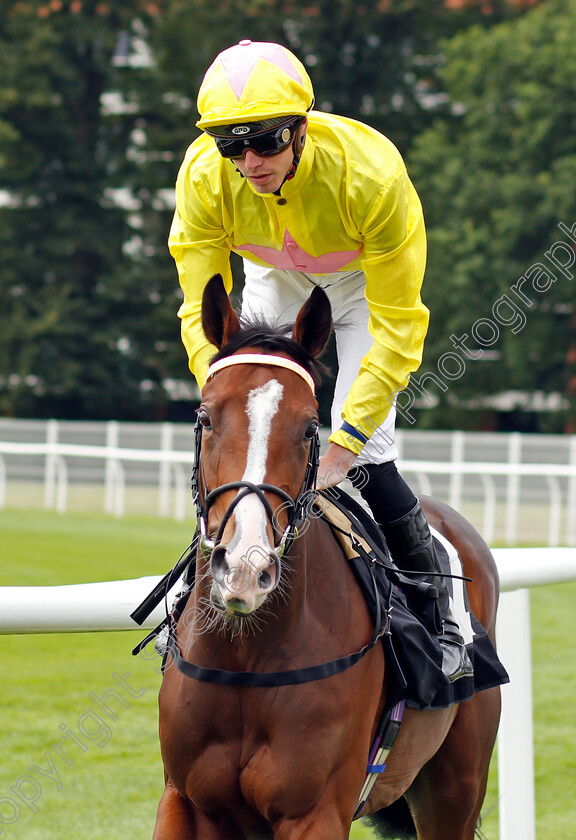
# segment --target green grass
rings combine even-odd
[[[1,836],[21,840],[61,840],[72,836],[86,840],[121,840],[151,837],[157,803],[163,787],[157,733],[158,660],[130,656],[131,647],[143,636],[140,632],[7,636],[1,638],[0,819]],[[18,510],[0,511],[0,581],[2,585],[45,585],[128,578],[165,572],[190,540],[190,525],[160,519],[130,517],[119,521],[102,515],[73,513],[63,516],[47,511]],[[574,725],[574,697],[576,693],[575,584],[544,587],[532,592],[537,813],[537,837],[567,840],[573,837],[576,820],[576,733]],[[483,827],[488,840],[498,839],[497,778],[493,767],[485,810],[489,812]],[[367,840],[373,835],[357,822],[351,833],[352,840]],[[114,689],[125,704],[107,694],[109,717],[95,700]],[[31,809],[18,799],[16,791],[31,799],[39,797]],[[10,824],[15,815],[9,800],[20,802],[21,815]],[[68,761],[51,748],[60,741]],[[64,730],[71,732],[86,749],[82,750]],[[128,673],[122,689],[114,681]]]

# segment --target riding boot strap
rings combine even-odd
[[[443,669],[451,681],[473,674],[473,669],[461,635],[458,624],[451,611],[448,589],[442,571],[435,544],[425,516],[418,501],[411,510],[399,519],[385,525],[380,525],[393,558],[400,567],[417,573],[422,585],[436,590],[439,610],[439,621],[435,629],[443,645],[444,661]]]

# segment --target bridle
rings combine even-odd
[[[306,520],[316,496],[315,486],[318,468],[320,445],[318,431],[311,439],[308,460],[303,481],[297,496],[294,500],[282,489],[270,484],[256,484],[242,480],[228,483],[208,491],[202,465],[202,425],[198,419],[195,429],[195,462],[192,479],[193,499],[197,510],[200,550],[207,560],[221,540],[225,526],[240,500],[254,493],[263,504],[275,534],[279,533],[272,508],[265,494],[270,493],[278,496],[290,509],[288,523],[275,547],[278,576],[280,572],[280,559],[298,535],[298,530]],[[262,687],[274,687],[299,684],[323,679],[347,670],[365,656],[389,630],[390,612],[379,609],[371,640],[360,649],[350,654],[316,665],[276,672],[232,671],[197,665],[183,657],[174,634],[169,632],[166,644],[167,650],[181,673],[197,681],[226,685]],[[306,381],[314,394],[314,383],[310,374],[293,360],[266,354],[242,354],[220,359],[209,368],[208,379],[224,367],[244,363],[273,365],[290,369]],[[207,531],[208,512],[215,499],[224,492],[236,489],[240,491],[228,507],[214,539],[209,538]],[[376,581],[371,573],[377,604]]]
[[[209,490],[206,483],[202,461],[202,438],[203,426],[198,418],[195,425],[195,458],[192,476],[192,487],[193,501],[196,507],[200,549],[207,560],[220,543],[226,526],[238,503],[251,494],[255,494],[263,505],[275,535],[279,535],[279,541],[274,546],[278,576],[281,571],[280,560],[296,538],[301,527],[307,517],[314,500],[320,450],[320,442],[317,430],[311,438],[306,468],[301,487],[295,499],[282,489],[272,484],[264,483],[255,484],[244,480],[230,482]],[[243,354],[220,359],[209,368],[207,382],[221,369],[240,364],[263,364],[286,368],[298,374],[309,385],[314,395],[314,381],[308,372],[293,360],[266,354]],[[207,529],[209,509],[221,494],[231,490],[240,490],[228,506],[214,538],[209,537]],[[280,532],[276,515],[265,493],[277,495],[282,501],[282,509],[290,511],[286,527]]]

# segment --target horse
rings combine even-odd
[[[375,630],[363,594],[330,527],[322,517],[310,516],[308,499],[314,496],[314,449],[319,423],[314,388],[321,364],[318,359],[332,330],[330,305],[323,291],[316,287],[297,315],[291,337],[256,326],[242,327],[231,305],[219,274],[208,281],[201,306],[204,334],[217,349],[198,411],[197,489],[200,532],[193,589],[174,627],[159,695],[159,732],[166,784],[158,808],[153,840],[347,840],[354,816],[376,815],[404,796],[419,840],[473,840],[479,817],[500,715],[499,685],[477,693],[463,704],[433,709],[408,708],[386,765],[359,815],[355,813],[366,773],[366,760],[388,696],[388,668],[383,644],[368,644]],[[422,499],[429,522],[455,546],[462,560],[470,607],[493,641],[498,597],[498,575],[491,553],[479,534],[457,513],[439,501]],[[348,667],[320,674],[322,662],[345,662],[357,650],[364,652]],[[308,674],[301,682],[282,676]]]

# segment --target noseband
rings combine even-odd
[[[255,494],[264,507],[274,533],[280,535],[279,542],[273,547],[276,557],[278,576],[281,570],[279,562],[298,534],[298,529],[305,520],[314,501],[316,479],[319,461],[320,443],[318,431],[311,439],[305,475],[296,499],[277,486],[266,483],[255,484],[244,480],[227,483],[209,491],[207,487],[202,464],[202,425],[198,419],[195,425],[195,458],[192,476],[192,487],[193,501],[196,506],[200,548],[205,558],[209,558],[215,548],[220,544],[226,525],[239,502],[251,494]],[[243,354],[221,359],[209,368],[207,380],[222,368],[239,364],[264,364],[287,368],[305,380],[314,394],[314,381],[308,372],[293,360],[265,354]],[[225,512],[214,539],[209,538],[207,530],[208,514],[213,503],[221,494],[231,490],[240,490]],[[282,501],[282,509],[289,511],[288,521],[284,531],[280,533],[277,518],[265,493],[277,495]]]

